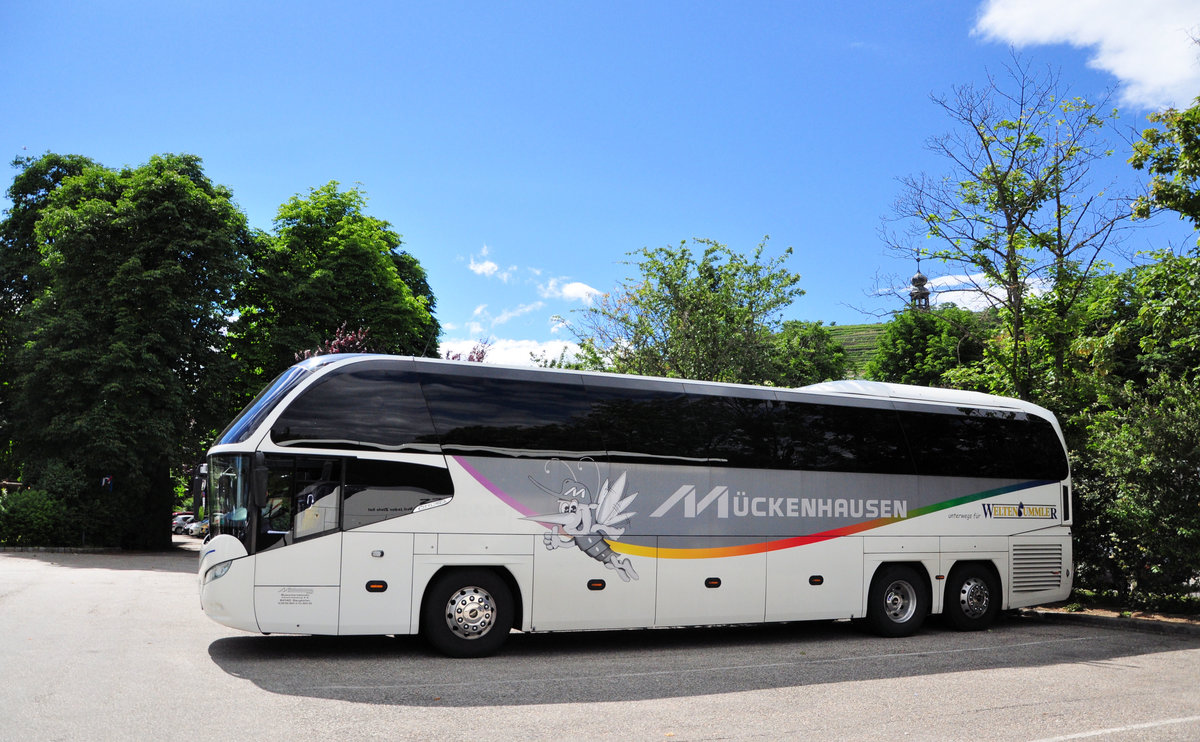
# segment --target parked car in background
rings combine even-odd
[[[190,513],[185,513],[176,516],[173,520],[171,526],[172,533],[177,534],[182,534],[186,532],[186,528],[194,521],[194,516]]]
[[[207,518],[200,521],[194,521],[189,524],[187,528],[187,534],[194,536],[203,536],[207,535],[209,528],[209,522]]]

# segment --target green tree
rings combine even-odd
[[[982,361],[988,321],[985,315],[974,313],[947,303],[929,312],[910,308],[894,316],[880,335],[875,353],[865,368],[865,375],[871,380],[927,386],[953,386],[947,376],[951,371],[974,366]]]
[[[1153,378],[1162,374],[1179,379],[1200,378],[1200,247],[1183,256],[1166,252],[1154,253],[1152,262],[1106,277],[1090,308],[1091,319],[1076,344],[1078,354],[1089,363],[1097,375],[1122,382],[1128,380],[1143,388]]]
[[[22,335],[21,324],[22,316],[42,286],[39,244],[35,233],[36,225],[52,193],[65,178],[79,174],[86,168],[95,164],[90,159],[76,155],[61,155],[50,153],[40,158],[28,157],[15,159],[12,165],[19,170],[6,193],[12,204],[0,226],[0,480],[17,480],[20,476],[20,463],[14,455],[14,435],[10,420],[12,405],[10,395],[15,365],[12,361],[14,346]]]
[[[797,387],[824,381],[844,379],[847,375],[848,363],[845,349],[820,322],[785,321],[780,330],[771,337],[771,367],[767,377],[762,380],[778,386]]]
[[[434,301],[422,268],[411,255],[400,251],[401,239],[387,222],[364,214],[366,198],[356,187],[342,192],[335,181],[310,191],[307,197],[294,196],[280,207],[274,224],[276,235],[264,239],[252,257],[252,275],[239,290],[240,315],[232,331],[243,376],[241,387],[244,394],[252,394],[272,377],[295,362],[295,353],[319,346],[344,326],[368,330],[372,345],[384,352],[425,356],[435,356],[440,329],[431,312]],[[406,280],[417,284],[415,291]]]
[[[1148,118],[1155,126],[1144,130],[1141,140],[1135,142],[1130,162],[1137,169],[1147,171],[1151,176],[1148,193],[1135,202],[1134,215],[1141,218],[1149,217],[1152,211],[1164,209],[1175,211],[1184,219],[1189,219],[1196,228],[1200,228],[1200,191],[1196,188],[1200,180],[1200,97],[1193,106],[1182,111],[1171,109],[1153,114]]]
[[[19,171],[6,193],[12,204],[0,226],[0,316],[15,316],[28,305],[41,289],[40,265],[42,257],[36,234],[36,226],[51,196],[65,178],[79,175],[86,169],[97,164],[83,156],[48,153],[41,158],[25,157],[14,160],[12,164]]]
[[[638,277],[627,280],[582,313],[579,325],[568,325],[581,344],[580,359],[584,366],[625,373],[732,382],[760,382],[772,374],[774,342],[771,334],[780,330],[780,315],[803,291],[798,286],[800,277],[783,267],[791,251],[790,247],[776,258],[765,259],[766,238],[748,255],[742,255],[723,244],[702,238],[691,241],[701,252],[696,255],[684,240],[678,247],[646,248],[630,254],[637,258]]]
[[[87,517],[97,528],[85,536],[89,542],[153,548],[167,542],[166,524],[175,490],[172,476],[193,462],[225,409],[220,390],[228,385],[230,367],[223,332],[232,309],[232,289],[240,281],[250,234],[228,191],[208,181],[196,156],[161,155],[138,168],[116,171],[89,164],[77,174],[63,178],[49,194],[37,219],[38,283],[21,318],[21,346],[14,354],[12,422],[26,480],[64,504],[63,516]]]
[[[1089,182],[1092,166],[1112,154],[1104,142],[1104,131],[1116,114],[1105,115],[1083,98],[1066,96],[1054,74],[1035,75],[1018,57],[1007,69],[1007,80],[992,78],[982,89],[969,85],[956,88],[953,96],[933,99],[958,126],[953,132],[930,140],[929,149],[949,162],[949,173],[940,179],[926,176],[904,178],[904,190],[896,206],[897,217],[914,225],[907,238],[893,239],[894,248],[911,253],[914,236],[922,233],[931,240],[931,247],[918,250],[918,256],[934,257],[953,267],[993,303],[1005,328],[1005,343],[994,348],[991,355],[1004,371],[1005,388],[996,390],[1029,399],[1040,393],[1045,377],[1036,364],[1045,361],[1051,379],[1064,379],[1078,302],[1086,292],[1088,279],[1100,269],[1099,258],[1125,217],[1116,200]],[[1030,297],[1041,295],[1035,319]],[[1031,340],[1043,344],[1044,352],[1031,347]]]
[[[424,300],[425,306],[431,317],[432,321],[425,326],[425,334],[421,340],[422,347],[429,348],[436,348],[440,332],[440,323],[433,317],[436,307],[436,299],[428,282],[427,273],[416,257],[404,250],[391,252],[392,260],[400,279],[410,290],[415,297]]]

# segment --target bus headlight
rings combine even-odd
[[[207,570],[204,579],[204,585],[222,577],[228,572],[232,563],[232,559],[217,564]]]

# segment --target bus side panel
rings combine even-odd
[[[804,546],[769,552],[767,558],[766,621],[815,620],[861,617],[861,585],[863,570],[863,539],[859,537],[842,537]]]
[[[334,533],[278,549],[261,552],[255,558],[255,611],[260,631],[266,633],[336,634],[338,630],[339,590],[342,534]]]
[[[533,578],[533,536],[517,536],[489,537],[470,534],[415,534],[411,596],[409,603],[410,626],[409,633],[418,633],[420,629],[420,615],[425,592],[436,575],[446,569],[490,569],[510,575],[524,607],[523,615],[514,620],[514,628],[527,626],[530,607]],[[493,543],[500,541],[508,546],[502,549],[466,548],[468,544],[480,540]],[[518,542],[523,543],[523,547],[514,547]]]
[[[573,546],[547,550],[539,539],[538,547],[534,553],[533,599],[525,603],[532,606],[532,630],[543,631],[586,629],[650,627],[654,625],[658,559],[642,557],[630,557],[637,578],[624,582],[616,571],[608,569],[605,564],[590,557]],[[603,580],[603,589],[590,589],[589,581]]]
[[[1038,530],[1060,522],[1062,497],[1062,482],[1043,484],[1018,480],[996,480],[960,477],[920,477],[920,498],[908,502],[907,517],[882,527],[879,531],[885,536],[942,537],[963,536],[1009,536],[1017,533]]]
[[[765,550],[756,553],[725,557],[686,559],[660,558],[658,562],[659,586],[656,602],[655,625],[664,626],[703,625],[733,623],[758,623],[763,621],[765,612],[766,558]],[[660,538],[660,545],[670,540]],[[766,548],[760,543],[758,549]]]
[[[864,539],[863,571],[861,581],[861,602],[860,615],[866,615],[867,598],[876,572],[885,564],[905,564],[914,565],[930,594],[930,613],[936,614],[942,612],[944,592],[935,576],[940,575],[941,556],[937,537],[904,538],[900,537],[869,537]]]
[[[1067,599],[1071,591],[1073,578],[1072,544],[1069,533],[1061,533],[1053,535],[1026,534],[1010,538],[1010,582],[1006,587],[1009,608],[1018,608]]]
[[[343,536],[339,633],[343,635],[360,634],[410,634],[410,602],[411,598],[414,538],[412,534],[395,534],[371,532],[346,532]]]

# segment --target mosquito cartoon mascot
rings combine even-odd
[[[551,550],[574,545],[591,557],[605,564],[608,569],[615,570],[624,582],[639,578],[628,557],[618,556],[607,543],[605,538],[618,539],[625,531],[623,524],[637,513],[624,511],[638,494],[624,495],[626,475],[624,471],[612,485],[605,478],[593,503],[587,486],[572,477],[563,480],[561,491],[556,492],[530,477],[530,481],[544,491],[558,498],[558,513],[529,516],[525,519],[549,525],[551,529],[542,537],[546,548]]]

